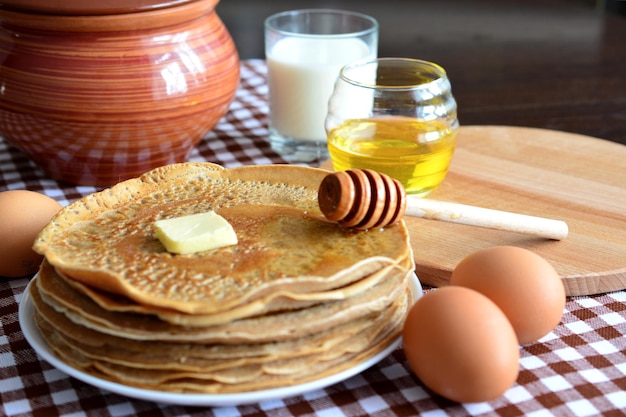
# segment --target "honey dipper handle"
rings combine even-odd
[[[408,196],[406,215],[422,218],[501,230],[510,231],[558,240],[564,239],[568,234],[568,225],[562,221],[520,214],[453,203]]]

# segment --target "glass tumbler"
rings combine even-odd
[[[269,103],[269,138],[272,149],[289,162],[309,162],[328,159],[326,136],[324,125],[328,102],[340,70],[345,65],[358,60],[377,58],[378,22],[370,16],[344,10],[322,9],[304,9],[278,13],[267,18],[265,22],[265,47],[268,71]]]
[[[408,194],[424,196],[436,189],[446,177],[454,151],[459,123],[457,117],[457,104],[451,92],[451,84],[444,69],[435,63],[409,58],[380,58],[346,65],[341,70],[330,99],[325,123],[329,153],[335,172],[351,169],[370,169],[384,173],[400,181]]]

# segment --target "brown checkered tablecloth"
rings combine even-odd
[[[455,404],[432,394],[410,372],[400,347],[372,368],[343,382],[301,396],[236,407],[207,408],[160,404],[132,399],[103,391],[66,375],[39,358],[23,337],[18,319],[18,307],[29,279],[0,280],[0,415],[13,416],[201,416],[311,416],[420,415],[425,416],[498,415],[511,417],[523,415],[542,416],[623,416],[626,411],[626,291],[594,296],[569,298],[561,324],[552,332],[538,342],[521,348],[520,373],[517,383],[496,401],[471,404]],[[246,164],[285,163],[267,144],[267,108],[264,60],[243,61],[241,86],[229,112],[214,130],[190,155],[189,160],[216,162],[228,167]],[[70,186],[51,180],[19,151],[0,138],[0,191],[11,189],[27,189],[44,192],[64,205],[96,190],[92,187]]]

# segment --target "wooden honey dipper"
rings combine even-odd
[[[323,179],[319,188],[318,199],[319,207],[326,218],[344,227],[362,230],[383,227],[399,220],[405,214],[416,217],[522,233],[557,240],[565,238],[568,234],[568,225],[561,221],[447,202],[408,197],[403,186],[396,180],[384,174],[371,170],[353,170],[331,173]]]

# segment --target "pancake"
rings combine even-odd
[[[361,231],[347,230],[323,218],[316,199],[320,182],[329,173],[324,170],[286,165],[253,166],[228,169],[209,163],[183,163],[162,167],[79,200],[62,209],[40,233],[33,248],[45,258],[29,289],[35,309],[35,322],[44,340],[62,361],[90,375],[139,388],[182,393],[234,393],[289,386],[319,379],[352,367],[376,355],[399,337],[406,314],[413,301],[408,284],[415,266],[404,221],[380,229]],[[214,210],[231,224],[238,237],[238,244],[186,255],[170,254],[154,236],[156,220],[204,212]]]
[[[206,163],[183,163],[162,167],[98,193],[93,194],[65,207],[40,234],[33,247],[61,273],[89,287],[128,298],[138,304],[190,314],[214,314],[248,306],[259,300],[258,305],[266,306],[286,292],[302,294],[304,301],[309,293],[317,293],[339,288],[361,280],[391,263],[412,271],[408,231],[403,222],[385,228],[363,232],[352,232],[327,221],[320,213],[317,203],[317,188],[327,172],[319,169],[285,165],[251,166],[229,169]],[[154,220],[214,210],[232,223],[239,240],[237,245],[186,255],[169,254],[154,237]]]
[[[193,327],[201,327],[219,324],[224,324],[245,318],[287,310],[306,308],[325,301],[345,299],[366,290],[384,278],[383,274],[376,273],[343,287],[322,292],[304,293],[295,293],[284,291],[238,306],[233,309],[212,314],[189,314],[152,306],[139,304],[125,297],[97,290],[62,274],[52,268],[45,260],[40,268],[38,285],[43,288],[45,292],[55,292],[50,288],[45,291],[45,287],[59,285],[58,280],[62,279],[69,285],[79,292],[87,296],[102,308],[109,311],[118,312],[128,312],[146,314],[151,314],[168,323]],[[397,267],[398,274],[402,272],[401,268]],[[381,259],[380,263],[384,265],[385,261]]]
[[[42,334],[47,334],[46,339],[56,338],[51,343],[76,352],[83,357],[96,361],[101,361],[135,368],[165,370],[188,372],[206,372],[253,364],[264,364],[282,359],[317,355],[318,358],[324,358],[328,352],[335,352],[340,349],[344,351],[359,349],[359,339],[380,332],[383,326],[387,325],[392,316],[392,308],[380,314],[371,314],[349,323],[331,328],[308,337],[279,342],[256,344],[226,345],[222,344],[189,344],[158,342],[155,348],[155,342],[133,342],[120,338],[107,337],[107,342],[98,344],[86,343],[77,336],[85,334],[84,330],[63,316],[50,319],[50,312],[37,313],[36,322]],[[66,332],[68,327],[75,327],[74,331]],[[63,324],[58,326],[60,320]]]
[[[98,290],[83,284],[56,271],[55,275],[60,278],[79,292],[89,297],[99,306],[108,311],[128,313],[151,314],[169,323],[196,327],[227,323],[238,319],[272,313],[286,309],[292,309],[305,308],[319,303],[318,301],[312,300],[283,299],[276,297],[270,302],[262,299],[224,311],[211,314],[189,314],[155,306],[139,304],[126,297]],[[54,283],[46,281],[47,286]]]
[[[180,326],[165,322],[153,315],[112,312],[102,308],[88,297],[77,291],[61,279],[57,279],[50,273],[42,274],[31,287],[35,307],[41,310],[41,304],[45,303],[66,316],[75,323],[98,332],[129,339],[180,342],[209,343],[241,343],[279,341],[307,336],[341,324],[347,323],[368,314],[383,311],[406,291],[410,274],[393,267],[389,267],[376,273],[374,277],[378,283],[367,290],[345,299],[320,303],[304,309],[292,310],[234,321],[226,324],[198,327]]]
[[[156,363],[161,368],[176,367],[185,362],[197,360],[217,361],[221,362],[252,358],[268,358],[289,357],[325,351],[330,349],[337,344],[364,330],[372,331],[377,325],[387,325],[388,309],[381,314],[373,313],[356,320],[304,337],[278,342],[239,344],[210,344],[160,341],[146,341],[127,339],[99,332],[76,324],[63,314],[44,303],[39,303],[35,315],[35,320],[42,333],[55,333],[78,351],[90,353],[99,357],[107,357],[112,362],[122,364],[129,361],[144,364]],[[171,364],[164,358],[170,358]]]
[[[173,366],[174,359],[167,361],[161,366],[154,366],[157,362],[150,360],[123,363],[100,350],[100,354],[96,353],[87,345],[87,350],[78,348],[74,342],[67,338],[53,326],[49,326],[44,318],[38,317],[37,322],[43,336],[53,351],[69,364],[89,374],[121,383],[142,388],[173,392],[218,393],[242,392],[286,386],[318,379],[341,371],[362,362],[386,347],[399,335],[403,320],[411,303],[411,295],[407,293],[398,298],[393,306],[364,330],[351,337],[342,339],[331,349],[321,349],[313,352],[309,351],[284,357],[252,358],[245,358],[228,361],[215,361],[206,366]]]

